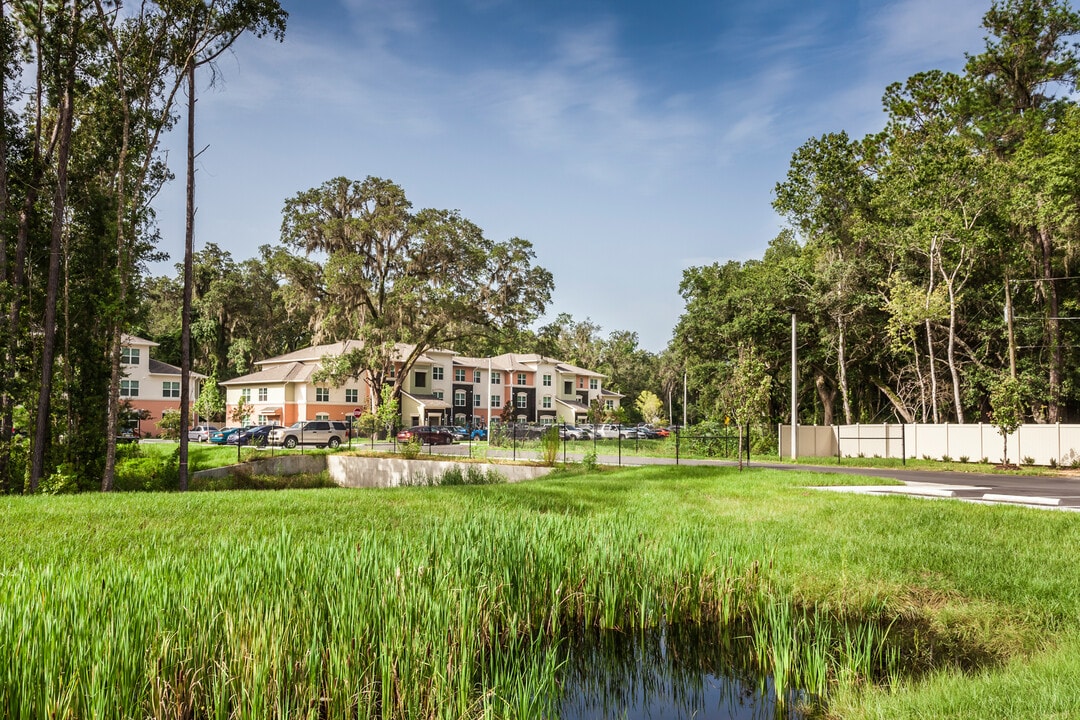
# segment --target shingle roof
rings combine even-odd
[[[148,362],[149,373],[156,375],[170,375],[181,376],[181,368],[149,357]],[[190,376],[195,378],[204,379],[208,376],[191,370]]]
[[[319,366],[300,362],[292,362],[272,365],[253,373],[219,383],[223,386],[257,384],[275,384],[291,382],[306,382]]]

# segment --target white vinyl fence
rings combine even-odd
[[[991,424],[866,424],[825,426],[798,426],[797,453],[799,457],[884,457],[918,459],[923,458],[980,461],[1001,462],[1004,445],[1002,437]],[[1016,464],[1029,459],[1038,465],[1080,466],[1080,425],[1050,424],[1025,424],[1008,437],[1008,460]],[[791,426],[781,424],[779,431],[781,459],[791,456]]]

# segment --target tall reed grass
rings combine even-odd
[[[753,628],[756,664],[779,684],[825,694],[831,681],[862,682],[871,679],[887,629],[855,626],[848,635],[830,628],[828,618],[798,608],[768,574],[768,558],[749,555],[738,538],[686,528],[662,534],[628,516],[599,520],[563,514],[512,516],[476,505],[456,519],[395,529],[380,527],[327,528],[323,535],[294,535],[285,522],[274,537],[217,539],[198,552],[170,554],[168,547],[135,547],[104,562],[78,559],[12,566],[0,578],[0,656],[15,660],[0,663],[0,716],[11,718],[364,718],[550,717],[558,697],[560,644],[570,628],[631,629],[666,623],[702,623],[731,632]]]

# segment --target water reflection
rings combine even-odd
[[[562,694],[558,712],[561,720],[657,719],[676,720],[797,720],[812,717],[815,709],[807,699],[795,693],[779,705],[771,680],[757,675],[742,658],[749,657],[747,641],[731,637],[731,633],[700,627],[664,627],[658,629],[624,634],[618,632],[586,633],[569,639],[561,680]]]

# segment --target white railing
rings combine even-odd
[[[981,424],[865,424],[826,426],[798,426],[797,456],[812,457],[883,457],[917,459],[923,458],[980,461],[1001,462],[1005,446],[1002,437],[993,425]],[[1030,459],[1037,465],[1080,466],[1080,425],[1053,424],[1025,424],[1008,437],[1008,461],[1016,463]],[[791,429],[789,425],[780,425],[779,430],[781,460],[791,456]]]

